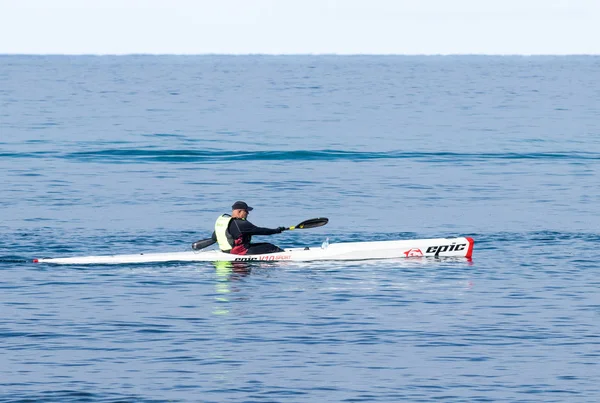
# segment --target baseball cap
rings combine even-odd
[[[236,201],[232,206],[232,210],[236,210],[240,209],[241,210],[245,210],[249,211],[253,210],[253,208],[249,206],[248,205],[248,204],[242,201]]]

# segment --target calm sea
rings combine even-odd
[[[600,57],[185,56],[0,56],[0,402],[600,402],[600,284],[597,251],[600,247]],[[64,267],[36,265],[24,261],[39,257],[188,250],[193,241],[210,236],[214,219],[239,198],[256,207],[249,220],[263,227],[289,226],[311,217],[329,217],[327,227],[257,238],[284,246],[316,246],[329,237],[330,243],[470,235],[476,242],[472,261],[412,259],[397,261],[257,264],[240,271],[207,263]]]

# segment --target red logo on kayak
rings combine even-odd
[[[236,258],[232,261],[238,262],[255,261],[272,261],[289,260],[293,259],[291,255],[276,255],[275,254],[271,255],[251,256],[245,257]]]
[[[265,255],[267,256],[262,256],[258,259],[261,260],[273,261],[276,260],[289,260],[291,259],[291,255]]]
[[[404,252],[405,256],[408,257],[420,257],[424,256],[424,255],[421,250],[417,248],[412,248],[414,249],[409,249],[409,250]]]

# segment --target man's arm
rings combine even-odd
[[[281,227],[279,228],[273,229],[262,227],[258,227],[246,220],[234,220],[234,225],[236,225],[240,232],[244,235],[271,235],[281,233],[282,231]]]

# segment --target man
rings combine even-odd
[[[273,229],[258,227],[247,221],[247,217],[252,208],[242,201],[236,201],[232,206],[232,215],[226,214],[221,215],[215,222],[215,229],[212,235],[212,240],[218,243],[220,250],[227,253],[242,255],[248,255],[281,252],[284,250],[275,245],[268,243],[251,243],[251,239],[253,235],[268,235],[277,234],[287,229],[287,227],[280,227]]]

